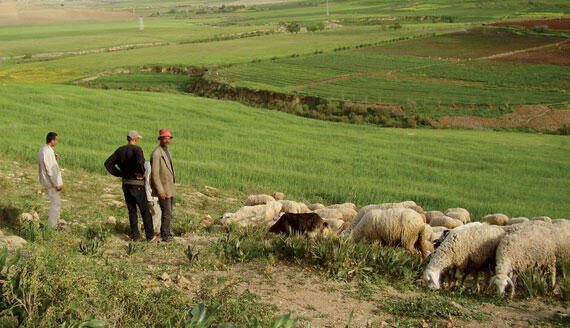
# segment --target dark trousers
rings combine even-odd
[[[171,198],[159,199],[159,203],[161,210],[161,239],[168,239],[172,238],[171,227],[172,212],[173,202],[173,197],[169,197]]]
[[[138,227],[137,212],[137,207],[138,205],[141,215],[147,240],[151,240],[154,235],[152,219],[146,196],[145,186],[123,184],[123,191],[129,214],[129,220],[131,231],[131,238],[134,240],[140,239],[140,235]]]

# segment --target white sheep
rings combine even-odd
[[[348,202],[347,203],[337,204],[329,205],[328,208],[338,209],[341,208],[349,208],[355,211],[356,213],[357,209],[356,204]]]
[[[335,209],[340,212],[342,215],[342,219],[347,222],[348,222],[352,221],[357,214],[357,213],[354,209],[347,207],[341,207]]]
[[[499,244],[496,251],[496,258],[495,275],[492,279],[489,287],[494,284],[498,295],[503,295],[508,284],[512,285],[510,296],[514,296],[515,288],[514,279],[516,274],[532,268],[539,268],[551,273],[552,283],[553,287],[556,280],[556,243],[552,238],[553,229],[551,225],[535,224],[530,224],[525,223],[512,226],[515,229],[505,235]]]
[[[431,237],[432,242],[434,242],[438,240],[440,240],[440,238],[444,232],[449,230],[448,228],[441,226],[432,227],[431,225],[430,225],[432,232],[432,239]]]
[[[328,226],[333,232],[334,233],[338,232],[345,223],[343,220],[337,219],[333,219],[323,218],[323,220],[327,222]]]
[[[510,218],[507,224],[508,225],[518,224],[526,222],[530,221],[529,220],[529,219],[525,217],[519,217],[515,218]]]
[[[444,215],[454,218],[459,220],[464,224],[471,222],[471,220],[470,213],[464,208],[450,208],[445,211]]]
[[[428,211],[424,213],[424,214],[426,218],[426,223],[428,223],[429,224],[432,219],[439,216],[443,216],[444,214],[443,212],[439,211],[435,210],[437,211]]]
[[[272,195],[275,200],[283,200],[285,196],[284,193],[280,192],[274,192]]]
[[[234,213],[226,213],[222,216],[221,221],[222,224],[229,224],[234,222],[242,226],[247,226],[253,224],[272,224],[276,215],[282,210],[282,204],[276,201],[273,201],[263,205],[245,206]]]
[[[501,213],[498,213],[494,214],[490,214],[483,217],[480,221],[480,222],[487,223],[493,225],[497,225],[502,226],[506,225],[509,221],[509,217],[506,215]]]
[[[245,205],[248,206],[262,205],[272,201],[275,201],[275,198],[271,196],[263,194],[260,194],[256,195],[249,195],[245,202]]]
[[[342,212],[337,209],[325,208],[321,208],[323,209],[318,209],[313,211],[318,214],[320,217],[330,219],[343,219],[343,215]]]
[[[425,258],[429,250],[433,250],[433,247],[425,235],[425,229],[423,220],[420,214],[413,210],[406,208],[392,208],[390,209],[380,209],[372,210],[365,214],[354,229],[351,235],[356,243],[364,238],[369,241],[379,241],[384,244],[395,245],[400,245],[410,252],[418,254]],[[415,248],[416,244],[419,249]]]
[[[430,225],[433,227],[438,226],[443,226],[447,228],[452,229],[462,225],[464,224],[461,221],[444,215],[439,217],[434,218],[430,221]]]
[[[307,207],[311,210],[314,211],[316,210],[325,208],[325,206],[323,204],[319,203],[313,203],[315,204],[311,204]]]
[[[360,209],[355,217],[351,220],[349,225],[342,233],[342,235],[348,235],[358,224],[362,218],[370,211],[379,209],[400,208],[409,208],[422,209],[413,201],[405,201],[398,203],[392,203],[374,204],[365,206]]]
[[[570,259],[570,221],[565,219],[554,219],[553,222],[553,235],[555,242],[556,240],[557,248],[556,255],[557,259],[569,261]]]
[[[288,200],[279,200],[283,207],[282,211],[288,213],[298,214],[301,213],[311,213],[312,211],[308,208],[306,204],[299,202]]]
[[[550,223],[552,223],[552,219],[550,217],[546,216],[540,216],[538,217],[534,217],[530,220],[535,220],[542,221]]]
[[[478,270],[483,267],[495,258],[495,250],[501,239],[505,233],[501,228],[484,224],[479,225],[473,225],[466,229],[458,230],[447,237],[435,251],[423,275],[423,279],[431,289],[440,289],[440,276],[444,273],[455,269],[459,272],[465,272],[468,268],[473,272],[477,289],[479,292]]]

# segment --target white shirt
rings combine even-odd
[[[152,194],[152,190],[150,184],[151,167],[151,163],[147,160],[144,164],[145,172],[144,176],[145,178],[145,189],[147,197],[147,201],[150,202],[157,201],[158,199],[157,197],[153,197]]]
[[[38,156],[39,172],[39,176],[41,184],[46,188],[55,188],[59,186],[63,186],[63,183],[61,173],[58,164],[56,160],[54,151],[52,147],[46,144],[40,150]]]

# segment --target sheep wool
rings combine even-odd
[[[282,210],[282,204],[276,201],[273,201],[263,205],[244,206],[234,213],[227,213],[222,216],[221,221],[222,224],[229,224],[234,222],[242,226],[247,226],[253,224],[272,224],[276,215]]]
[[[312,211],[308,208],[306,204],[299,202],[288,200],[279,200],[283,207],[282,211],[288,213],[292,213],[296,214],[303,213],[311,213]]]
[[[406,208],[393,208],[389,209],[380,209],[372,210],[365,214],[354,229],[352,235],[355,242],[358,242],[364,238],[369,241],[380,241],[384,244],[393,245],[401,245],[407,250],[425,257],[429,251],[428,244],[432,244],[426,240],[424,223],[420,214],[413,210]],[[418,245],[420,249],[413,248],[419,240]]]
[[[461,221],[444,215],[445,216],[441,216],[434,218],[430,221],[430,225],[433,227],[442,226],[451,229],[455,228],[464,224]]]
[[[357,214],[357,213],[354,209],[346,207],[336,208],[342,215],[342,219],[347,222],[349,222],[353,220],[353,219]]]
[[[342,235],[348,235],[358,224],[364,215],[365,215],[370,211],[379,209],[402,208],[418,207],[414,201],[406,201],[398,203],[391,203],[373,204],[362,207],[355,217],[351,220],[349,225],[342,233]]]
[[[554,239],[557,245],[556,257],[558,260],[562,260],[569,261],[570,259],[570,221],[563,219],[557,219],[553,221],[553,233]]]
[[[530,220],[544,221],[545,222],[552,223],[552,219],[550,217],[546,216],[541,216],[539,217],[534,217]]]
[[[509,217],[506,215],[501,213],[497,213],[495,214],[491,214],[487,215],[480,220],[481,222],[486,223],[493,225],[497,225],[502,226],[506,225],[509,221]]]
[[[356,213],[357,209],[356,204],[348,202],[346,203],[338,204],[334,204],[327,207],[330,208],[337,209],[342,208],[349,208],[355,211]]]
[[[319,203],[315,203],[313,204],[308,205],[308,208],[313,211],[320,209],[322,209],[326,207],[323,204]]]
[[[426,218],[426,223],[428,223],[429,224],[432,219],[439,216],[444,216],[444,213],[440,211],[426,211],[428,212],[424,212],[424,214]]]
[[[470,213],[464,208],[450,208],[445,211],[445,215],[459,220],[464,224],[471,222],[471,220]]]
[[[333,219],[323,218],[324,221],[327,222],[328,226],[333,232],[334,233],[338,232],[340,229],[345,223],[343,220],[337,219]]]
[[[507,224],[508,225],[518,224],[526,222],[530,221],[529,220],[529,219],[525,217],[519,217],[515,218],[510,218]]]
[[[458,230],[447,237],[435,251],[423,275],[423,279],[431,289],[440,289],[440,277],[442,273],[455,269],[462,271],[468,268],[475,270],[481,268],[490,261],[494,259],[497,246],[499,244],[505,233],[500,227],[492,226],[484,224],[474,225],[467,229]]]
[[[258,194],[260,195],[251,195],[246,199],[245,204],[247,206],[251,206],[267,204],[268,202],[275,201],[274,197],[268,195],[262,194]]]
[[[512,278],[515,276],[513,275],[532,268],[538,268],[551,273],[552,286],[555,282],[556,258],[556,242],[551,238],[553,231],[552,226],[541,224],[524,224],[514,225],[519,228],[515,231],[506,234],[498,245],[496,252],[496,257],[495,276],[492,278],[490,286],[494,284],[498,295],[503,294],[508,284],[511,284],[511,298],[514,294],[515,288]]]
[[[321,218],[333,219],[338,219],[342,220],[343,218],[342,212],[336,209],[324,208],[322,209],[318,209],[313,212],[317,213]]]

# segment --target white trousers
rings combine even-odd
[[[60,216],[61,206],[61,202],[60,193],[54,188],[46,188],[49,196],[50,198],[50,207],[48,221],[48,225],[53,228],[57,228],[59,220]]]

